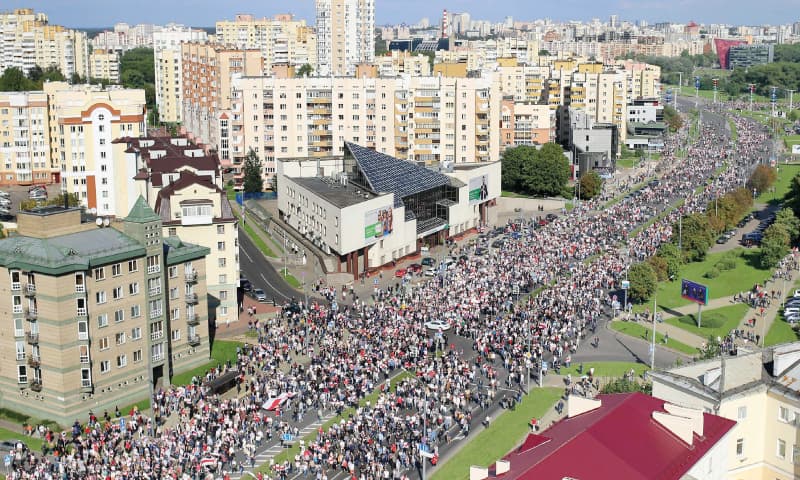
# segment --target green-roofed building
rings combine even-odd
[[[161,219],[140,196],[127,217],[121,220],[87,219],[79,208],[47,207],[19,213],[17,234],[0,241],[0,287],[8,302],[1,309],[13,327],[0,336],[0,351],[8,361],[0,373],[0,407],[67,424],[84,417],[89,410],[100,411],[126,405],[149,396],[152,386],[166,385],[173,375],[207,362],[209,357],[208,314],[205,259],[209,252],[208,248],[182,242],[178,237],[163,239]]]

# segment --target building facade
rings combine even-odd
[[[316,17],[318,74],[322,76],[335,75],[354,75],[357,63],[373,63],[375,46],[375,0],[316,0]]]
[[[94,49],[90,55],[89,63],[90,65],[90,78],[103,79],[108,80],[114,84],[119,83],[120,77],[120,57],[119,53],[113,50]]]
[[[216,22],[216,42],[227,45],[232,45],[245,50],[260,50],[266,70],[275,65],[291,65],[300,66],[308,64],[316,71],[318,67],[316,34],[313,28],[306,25],[305,20],[295,20],[290,14],[278,15],[272,18],[256,18],[252,15],[244,14],[238,14],[233,21],[224,20]]]
[[[47,95],[43,92],[0,92],[0,185],[17,185],[48,184],[54,181],[53,173],[56,168],[50,157],[50,133]]]
[[[155,74],[156,106],[158,106],[159,120],[166,123],[180,123],[182,119],[182,102],[183,86],[181,43],[188,42],[205,42],[208,34],[203,30],[194,29],[176,24],[168,24],[152,34],[154,52]]]
[[[12,327],[0,336],[0,349],[12,365],[0,372],[3,407],[67,424],[93,410],[108,410],[148,396],[154,387],[168,384],[172,375],[206,362],[210,353],[205,295],[205,248],[183,243],[176,238],[166,241],[161,237],[161,220],[141,198],[124,221],[110,223],[83,221],[81,210],[52,207],[19,213],[18,235],[0,241],[0,290],[6,294],[3,310]]]

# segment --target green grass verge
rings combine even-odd
[[[731,119],[729,117],[728,122],[730,127],[731,133],[731,140],[735,142],[738,138],[738,133],[735,122]]]
[[[641,363],[627,362],[583,362],[583,375],[587,374],[590,368],[594,368],[594,376],[599,377],[611,377],[618,378],[624,376],[633,368],[637,375],[641,376],[644,372],[649,370],[649,366]],[[563,367],[560,370],[560,375],[565,375],[570,374],[573,376],[578,376],[582,375],[578,371],[580,363],[574,362],[569,368]]]
[[[784,143],[787,149],[791,150],[792,145],[799,144],[800,144],[800,135],[785,135],[783,138]]]
[[[292,275],[288,269],[280,268],[279,272],[284,280],[291,286],[295,288],[299,288],[303,285],[297,278]]]
[[[773,186],[775,190],[774,192],[767,191],[759,194],[759,195],[756,199],[756,203],[760,203],[781,202],[789,190],[792,179],[800,173],[800,165],[794,164],[777,164],[777,178]]]
[[[616,162],[616,166],[620,168],[632,168],[640,162],[640,159],[638,155],[634,155],[632,156],[628,156],[619,158]]]
[[[729,251],[709,254],[704,261],[683,265],[675,281],[660,282],[657,291],[658,306],[664,308],[675,308],[691,304],[680,297],[680,279],[687,279],[708,286],[709,300],[725,297],[751,289],[755,284],[764,282],[771,274],[771,270],[760,268],[759,263],[760,249],[756,248],[747,249],[740,247]],[[705,273],[712,269],[724,255],[736,252],[736,267],[731,270],[720,271],[718,278],[711,279],[704,277]],[[648,301],[634,307],[635,311],[641,311],[653,304],[652,296]]]
[[[239,221],[240,226],[250,238],[259,250],[268,257],[277,258],[278,256],[263,239],[260,235],[259,236],[251,225],[251,221],[242,222],[242,219],[240,214],[234,210],[235,215]]]
[[[227,198],[230,201],[235,201],[236,199],[236,191],[235,191],[233,186],[231,185],[226,185],[225,190]]]
[[[469,478],[469,468],[473,465],[489,466],[501,458],[518,445],[528,432],[531,418],[540,418],[553,407],[563,393],[563,389],[557,388],[533,389],[514,410],[508,410],[494,420],[487,429],[472,437],[467,444],[445,463],[435,467],[430,476],[431,480],[460,480]]]
[[[27,436],[21,433],[12,431],[4,428],[0,428],[0,441],[9,440],[19,440],[26,444],[28,448],[35,452],[41,452],[41,449],[43,442],[40,438]]]
[[[744,304],[735,304],[702,312],[701,319],[701,326],[697,327],[697,321],[696,314],[685,315],[680,317],[673,317],[665,318],[664,321],[669,324],[706,339],[710,335],[714,337],[723,337],[731,332],[731,330],[737,328],[749,308]]]
[[[183,372],[172,377],[171,383],[174,385],[189,385],[193,376],[202,376],[211,368],[230,360],[235,364],[236,358],[236,348],[244,345],[240,342],[232,341],[215,340],[212,346],[211,355],[212,360],[205,364],[190,370]]]
[[[128,415],[133,408],[136,407],[138,411],[142,412],[150,409],[150,399],[144,399],[137,402],[127,405],[122,408],[120,408],[120,412],[124,415]],[[173,381],[174,379],[177,377],[173,377]],[[99,416],[99,412],[97,415]]]
[[[764,340],[764,347],[785,343],[794,342],[800,338],[797,331],[793,329],[791,325],[786,322],[780,314],[779,316],[775,318]],[[759,321],[764,321],[763,319]]]
[[[610,326],[613,330],[632,337],[643,339],[648,341],[652,341],[652,330],[634,322],[613,321]],[[656,331],[656,342],[660,345],[664,345],[668,348],[690,355],[697,355],[698,349],[689,345],[677,341],[672,338],[669,339],[665,345],[664,340],[664,335]]]

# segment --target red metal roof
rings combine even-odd
[[[704,413],[703,438],[695,434],[692,445],[688,445],[652,418],[653,411],[663,412],[664,401],[641,393],[598,395],[603,404],[600,408],[571,418],[564,418],[545,431],[526,441],[521,448],[504,457],[510,461],[511,471],[499,476],[505,480],[561,480],[565,477],[598,480],[637,480],[677,480],[690,470],[737,422]]]

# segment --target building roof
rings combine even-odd
[[[298,185],[316,194],[338,208],[342,209],[368,200],[365,195],[375,199],[375,193],[361,190],[352,183],[343,184],[330,178],[324,177],[293,177],[292,181]]]
[[[236,220],[232,208],[225,192],[216,185],[206,176],[199,176],[192,172],[187,170],[180,171],[178,179],[174,181],[159,191],[155,204],[155,209],[164,224],[176,223],[180,224],[180,220],[176,221],[172,217],[170,197],[176,193],[189,187],[194,185],[198,185],[211,190],[214,195],[219,195],[221,203],[221,215],[213,219],[214,222],[228,222]],[[211,198],[196,198],[184,200],[180,204],[203,203],[211,202]]]
[[[202,258],[210,254],[210,248],[185,242],[183,242],[179,237],[173,236],[164,237],[163,244],[165,255],[165,260],[167,265],[173,265],[196,259]]]
[[[687,444],[654,418],[654,412],[666,413],[664,401],[639,393],[602,395],[596,397],[603,403],[600,407],[570,418],[563,419],[539,435],[529,435],[523,446],[505,457],[510,463],[510,470],[498,478],[513,480],[561,480],[567,478],[601,480],[605,479],[652,480],[680,479],[735,425],[734,421],[706,413],[702,414],[702,435],[692,433],[692,444]]]
[[[396,200],[442,186],[463,186],[461,181],[407,161],[401,160],[349,142],[345,142],[345,147],[353,156],[372,190],[379,193],[394,193]]]
[[[128,215],[125,220],[134,223],[147,223],[160,220],[161,219],[148,204],[142,195],[140,195]]]

